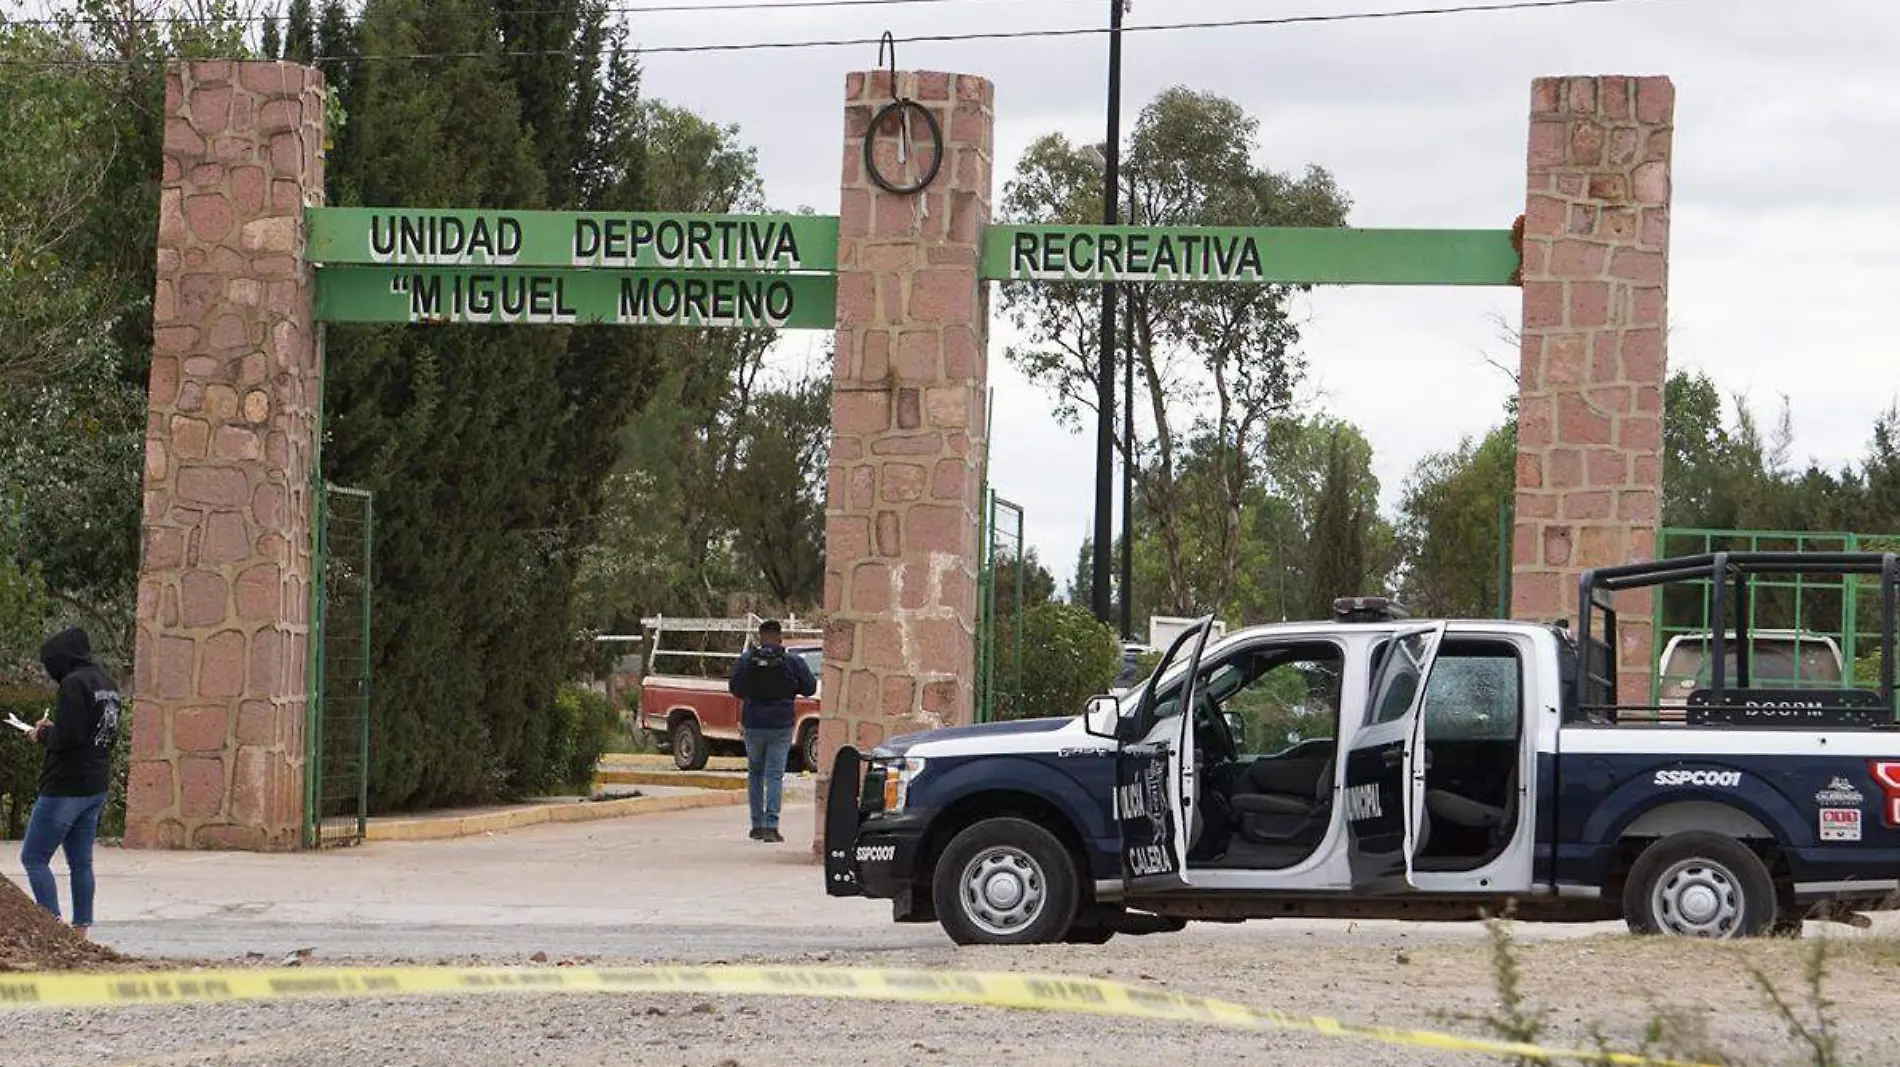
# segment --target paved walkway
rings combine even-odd
[[[788,842],[772,846],[748,840],[744,805],[567,824],[551,823],[449,840],[381,842],[327,852],[279,854],[100,850],[97,938],[136,955],[218,960],[258,953],[272,959],[311,948],[314,961],[352,958],[430,962],[474,958],[521,961],[540,951],[551,957],[703,961],[819,953],[862,958],[890,950],[949,947],[938,926],[892,924],[887,902],[828,897],[810,848],[813,808],[809,784],[799,783],[787,791],[783,826]],[[1407,944],[1483,937],[1476,923],[1431,924],[1284,919],[1240,925],[1198,924],[1165,938],[1231,944],[1237,940]],[[1520,926],[1525,939],[1561,938],[1622,929],[1620,924]],[[0,872],[24,886],[16,847],[0,851]],[[1891,935],[1900,916],[1882,915],[1877,926]],[[1854,936],[1841,927],[1828,927],[1829,936]]]
[[[713,958],[747,953],[895,947],[942,939],[934,928],[892,925],[886,903],[825,896],[821,869],[810,853],[813,807],[809,787],[788,790],[783,821],[784,845],[749,841],[744,805],[571,824],[550,824],[442,841],[379,842],[318,853],[274,854],[100,850],[96,860],[99,882],[97,938],[134,953],[219,958],[315,947],[320,956],[358,955],[434,957],[497,953]],[[16,848],[0,855],[0,872],[24,885]],[[65,894],[64,864],[54,861]]]

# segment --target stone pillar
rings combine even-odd
[[[323,198],[324,88],[319,72],[292,63],[207,61],[173,65],[168,72],[147,443],[126,844],[133,847],[291,850],[301,844],[313,476],[321,371],[312,323],[312,272],[304,256],[303,210]]]
[[[898,72],[896,92],[932,110],[944,132],[941,169],[930,187],[909,197],[886,192],[865,175],[861,157],[872,117],[894,97],[887,72],[850,73],[846,88],[831,457],[827,498],[825,609],[827,618],[818,784],[819,836],[832,756],[847,742],[867,752],[890,736],[973,720],[977,541],[985,420],[988,300],[977,273],[981,239],[990,214],[993,122],[991,83],[979,77],[935,72]],[[904,180],[896,156],[899,123],[889,119],[874,133],[880,172]],[[914,152],[929,153],[928,129],[913,116]]]
[[[1578,619],[1578,580],[1588,567],[1654,558],[1660,516],[1663,392],[1666,370],[1666,304],[1674,87],[1666,77],[1599,76],[1538,79],[1534,82],[1523,247],[1523,310],[1513,595],[1514,618]],[[1646,592],[1619,594],[1619,694],[1625,703],[1646,703],[1652,669],[1650,598]]]

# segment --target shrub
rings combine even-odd
[[[0,728],[4,733],[0,735],[0,839],[19,839],[22,835],[37,796],[44,749],[10,728]],[[10,713],[31,724],[51,712],[57,697],[56,690],[31,686],[0,687],[0,721]]]
[[[995,713],[997,720],[1076,715],[1084,710],[1088,698],[1108,691],[1121,669],[1122,651],[1114,629],[1097,621],[1089,611],[1067,604],[1051,602],[1032,606],[1022,617],[1022,671],[1020,692],[999,692]],[[1004,626],[997,637],[999,663],[1013,663],[1015,627]]]
[[[1877,688],[1880,680],[1881,651],[1877,647],[1872,651],[1858,657],[1849,665],[1852,672],[1851,684],[1858,687]]]
[[[126,794],[129,775],[129,759],[132,729],[130,703],[125,706],[110,758],[107,803],[102,813],[97,836],[106,841],[121,840],[124,835],[126,810]]]
[[[550,792],[589,794],[602,755],[615,741],[622,728],[621,718],[605,696],[586,687],[571,683],[562,686],[557,693],[546,741],[546,771]]]

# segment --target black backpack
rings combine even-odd
[[[742,689],[746,699],[762,702],[776,702],[794,699],[797,694],[797,684],[783,646],[757,646],[747,652],[742,677]]]

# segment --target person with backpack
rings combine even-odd
[[[788,653],[782,642],[782,625],[774,619],[761,623],[755,644],[741,655],[729,680],[729,692],[742,699],[741,727],[748,763],[748,796],[752,839],[772,843],[784,841],[778,827],[783,780],[795,722],[795,698],[816,694],[817,680],[800,657]]]
[[[95,890],[93,851],[98,825],[107,801],[110,756],[121,721],[122,697],[113,679],[92,660],[88,634],[80,627],[70,627],[48,638],[39,652],[42,664],[59,689],[53,717],[37,722],[30,737],[46,749],[38,797],[29,818],[20,856],[35,900],[56,918],[60,916],[59,894],[51,863],[55,851],[63,850],[69,871],[72,895],[72,927],[79,936],[86,937],[92,924]]]

